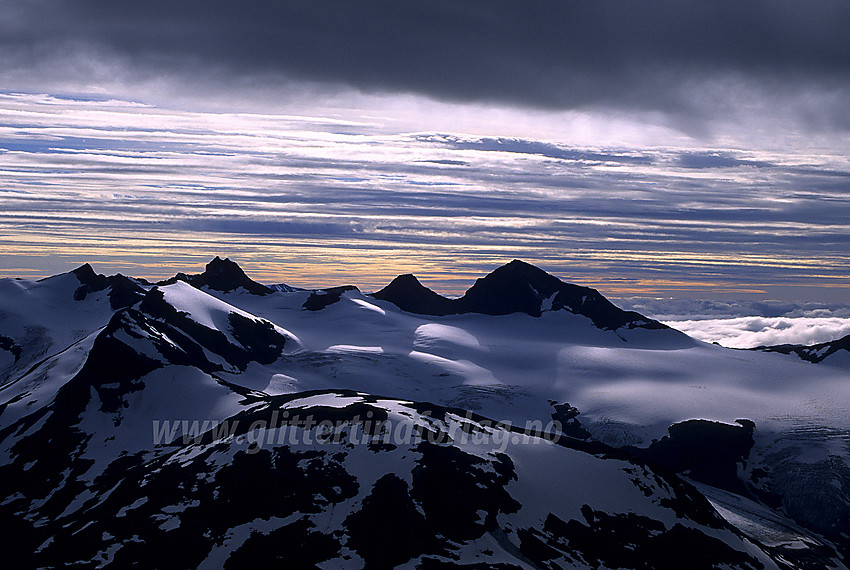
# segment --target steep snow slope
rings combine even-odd
[[[115,311],[107,325],[80,343],[78,359],[65,354],[43,361],[24,377],[0,390],[3,462],[32,450],[30,470],[35,475],[46,462],[46,473],[52,469],[51,458],[43,458],[37,443],[47,438],[53,451],[70,453],[88,467],[76,475],[96,478],[101,461],[151,448],[150,429],[152,420],[175,416],[221,420],[241,409],[238,402],[253,390],[265,387],[272,372],[265,368],[285,355],[302,351],[298,338],[278,326],[230,306],[182,282],[151,289],[136,306]],[[229,384],[225,375],[239,375],[241,384]]]
[[[90,345],[91,335],[107,324],[114,311],[137,302],[145,294],[140,282],[119,275],[108,277],[97,275],[87,264],[71,272],[36,281],[17,279],[0,279],[0,387],[4,387],[26,376],[29,384],[40,384],[39,375],[33,375],[34,368],[41,365],[42,370],[59,364],[65,369],[81,365]],[[55,374],[53,380],[62,375]]]

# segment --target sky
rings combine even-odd
[[[73,0],[0,1],[0,276],[35,278],[62,272],[89,261],[99,272],[158,278],[200,270],[215,254],[235,259],[256,280],[310,287],[349,284],[375,291],[400,273],[414,273],[437,292],[459,294],[487,271],[518,257],[568,281],[596,287],[609,297],[850,303],[850,4],[843,1],[572,2],[442,1],[157,1],[141,3]]]

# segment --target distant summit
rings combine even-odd
[[[632,328],[664,329],[669,327],[637,313],[620,309],[594,289],[566,283],[535,266],[519,260],[514,260],[480,279],[458,299],[449,299],[438,294],[425,287],[412,275],[399,276],[383,289],[373,294],[374,298],[390,302],[407,312],[439,316],[454,314],[475,313],[491,315],[504,315],[514,313],[524,313],[538,318],[546,311],[564,310],[590,318],[598,328],[611,330],[623,327]]]
[[[277,292],[282,292],[286,293],[293,292],[303,291],[304,289],[297,287],[291,286],[287,284],[283,283],[273,284],[268,286],[272,291]]]
[[[571,293],[590,292],[594,290],[564,283],[559,279],[532,265],[519,260],[515,260],[495,270],[483,278],[478,279],[459,301],[465,312],[473,312],[494,315],[500,315],[521,312],[538,318],[544,310],[556,310],[563,307],[553,305],[554,298],[564,289],[569,289]]]
[[[179,280],[184,281],[197,288],[206,287],[213,290],[227,293],[242,288],[249,293],[256,295],[266,295],[272,293],[273,289],[254,281],[247,276],[238,264],[228,258],[222,259],[217,256],[207,264],[203,273],[194,275],[180,274],[160,284],[168,284]]]
[[[86,263],[71,271],[79,280],[83,285],[95,285],[97,286],[106,284],[106,277],[96,273],[89,263]]]
[[[405,274],[397,277],[385,287],[371,296],[377,299],[391,302],[403,310],[414,313],[441,316],[459,313],[455,301],[442,296],[422,285],[413,274]]]
[[[597,328],[605,330],[625,328],[668,329],[665,325],[635,312],[622,310],[594,289],[567,283],[535,266],[520,260],[513,260],[479,279],[459,299],[446,298],[426,287],[412,274],[399,275],[384,288],[370,295],[376,299],[389,302],[409,313],[437,316],[473,313],[497,316],[518,313],[539,317],[545,312],[563,310],[589,318]],[[291,292],[299,289],[283,285],[267,286],[250,279],[236,262],[217,256],[206,265],[203,274],[180,274],[156,284],[165,286],[181,280],[195,287],[226,293],[241,290],[254,295],[263,296],[278,292]],[[115,307],[128,306],[138,301],[145,291],[138,282],[120,275],[109,277],[97,274],[88,263],[71,272],[81,284],[74,294],[77,300],[84,299],[88,294],[110,288],[110,297]],[[355,286],[343,286],[313,290],[303,305],[306,310],[317,311],[337,302],[346,291],[356,290]],[[783,351],[786,347],[769,347],[764,350]]]
[[[137,283],[124,275],[118,274],[109,277],[96,273],[88,262],[70,272],[79,280],[80,285],[73,293],[74,300],[82,301],[90,294],[106,290],[112,309],[117,309],[129,306],[142,299],[145,293],[144,289]]]
[[[203,273],[193,278],[190,284],[196,287],[206,286],[214,290],[225,292],[235,290],[241,287],[250,293],[258,295],[263,295],[271,293],[271,289],[250,279],[244,272],[239,265],[228,258],[222,259],[218,255],[207,264]]]

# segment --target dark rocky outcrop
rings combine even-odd
[[[313,291],[306,301],[302,304],[304,309],[312,311],[317,311],[323,309],[328,306],[339,301],[343,293],[347,291],[355,291],[358,289],[354,286],[339,286],[320,290]]]
[[[441,316],[452,314],[459,312],[455,301],[442,296],[422,285],[413,274],[405,274],[397,277],[385,287],[372,295],[376,299],[390,302],[408,312],[422,314]]]
[[[82,301],[90,294],[108,289],[108,296],[111,308],[116,310],[133,305],[143,298],[145,290],[135,281],[120,274],[108,277],[95,272],[90,264],[86,263],[71,272],[80,282],[80,286],[74,291],[73,298],[78,301]]]
[[[158,283],[158,285],[165,285],[172,284],[177,281],[184,281],[197,288],[205,287],[209,289],[225,293],[231,292],[242,288],[249,293],[256,295],[270,295],[274,290],[250,279],[244,272],[239,265],[228,258],[223,259],[217,256],[205,266],[205,271],[200,274],[190,275],[183,273],[179,273],[174,277]]]
[[[668,428],[669,435],[653,443],[646,449],[629,448],[633,454],[644,459],[656,462],[678,473],[685,473],[694,480],[739,494],[747,495],[744,483],[738,478],[738,466],[745,463],[754,444],[753,434],[754,424],[751,420],[737,420],[738,425],[695,419],[674,424]]]

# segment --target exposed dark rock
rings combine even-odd
[[[140,378],[152,371],[163,366],[162,362],[153,359],[139,352],[116,334],[120,331],[135,335],[138,327],[145,327],[144,318],[135,310],[129,309],[115,314],[105,329],[97,336],[84,366],[73,380],[81,385],[81,390],[87,391],[89,386],[96,390],[101,401],[101,411],[109,413],[119,413],[123,407],[126,395],[144,388]]]
[[[371,295],[376,299],[390,302],[405,311],[413,313],[440,316],[452,314],[459,312],[455,302],[434,292],[421,284],[416,277],[411,274],[397,276],[389,285]]]
[[[580,509],[584,521],[572,520],[566,522],[551,513],[546,519],[542,532],[535,529],[520,529],[521,552],[542,568],[557,568],[547,561],[562,557],[578,566],[588,565],[594,568],[640,568],[648,570],[679,570],[684,567],[695,570],[709,570],[720,567],[760,570],[765,567],[759,560],[697,530],[677,523],[668,529],[659,521],[633,513],[612,514],[594,510],[587,504]]]
[[[458,302],[463,312],[473,312],[491,315],[500,315],[520,312],[539,317],[542,313],[541,306],[544,301],[565,288],[573,293],[591,290],[567,284],[537,267],[515,259],[504,266],[498,268],[486,276],[477,280]]]
[[[197,288],[205,286],[216,291],[227,292],[233,291],[241,287],[251,294],[264,295],[272,293],[271,289],[250,279],[239,266],[228,258],[222,259],[217,256],[208,263],[203,273],[188,277],[188,283]]]
[[[385,475],[376,481],[370,494],[363,501],[361,509],[348,516],[344,524],[350,537],[349,544],[366,562],[365,569],[386,569],[393,568],[433,548],[434,537],[432,533],[435,529],[429,528],[423,514],[419,512],[409,494],[407,482],[392,473]]]
[[[222,369],[221,364],[209,362],[207,352],[220,356],[229,364],[243,371],[251,361],[268,364],[279,358],[288,339],[276,331],[269,321],[255,320],[231,312],[228,319],[234,339],[240,344],[232,343],[222,331],[204,326],[166,302],[162,291],[153,288],[145,297],[139,307],[140,311],[153,318],[156,322],[147,324],[154,327],[160,334],[150,334],[151,340],[170,363],[195,366],[206,372],[211,372]],[[171,340],[178,348],[162,340],[163,335]]]
[[[332,536],[317,531],[315,525],[307,519],[300,519],[293,523],[276,528],[266,534],[255,532],[228,558],[224,565],[225,570],[238,570],[248,568],[292,568],[305,569],[318,568],[318,563],[337,557],[340,547],[339,541]]]
[[[237,313],[230,313],[228,319],[234,339],[245,348],[251,359],[257,362],[265,364],[273,362],[280,357],[287,343],[287,338],[276,331],[271,322],[254,320]]]
[[[89,286],[91,291],[96,291],[104,289],[108,284],[106,277],[100,274],[97,274],[89,263],[85,263],[85,264],[71,271],[78,279],[82,285]]]
[[[328,306],[339,301],[343,293],[347,291],[356,291],[358,287],[352,286],[339,286],[326,289],[313,291],[306,301],[302,304],[304,309],[312,311],[317,311],[323,309]]]
[[[268,295],[274,290],[250,279],[244,272],[239,265],[228,258],[222,259],[218,255],[207,264],[203,273],[191,275],[183,273],[179,273],[172,278],[157,283],[157,285],[169,285],[181,280],[197,288],[206,287],[213,290],[226,293],[242,288],[249,293],[256,295]]]
[[[334,459],[319,451],[292,452],[286,446],[274,451],[262,450],[257,453],[236,452],[229,460],[216,465],[211,456],[229,451],[226,444],[196,454],[187,463],[167,463],[162,459],[143,465],[133,463],[114,469],[99,480],[96,491],[102,495],[81,517],[67,520],[57,528],[49,547],[33,557],[40,563],[35,566],[68,567],[68,562],[91,560],[111,543],[120,546],[108,568],[144,567],[149,568],[196,568],[215,545],[220,544],[229,530],[257,519],[285,518],[295,513],[318,513],[357,494],[357,481]],[[264,537],[256,535],[244,543],[258,546],[257,560],[271,560],[288,554],[287,546],[294,547],[293,558],[314,564],[334,555],[339,541],[316,531],[309,522],[299,520]],[[227,568],[241,567],[253,556],[250,550],[241,549]],[[170,518],[178,524],[163,528],[163,518]],[[319,547],[315,552],[307,545]]]
[[[506,563],[476,563],[464,564],[460,563],[443,561],[437,559],[425,557],[422,561],[416,568],[418,570],[523,570],[522,566]]]
[[[452,446],[443,446],[422,442],[417,449],[422,455],[418,465],[413,471],[413,485],[412,496],[422,507],[429,525],[451,540],[458,541],[479,539],[486,531],[497,528],[497,516],[501,513],[514,513],[522,506],[508,492],[505,487],[516,475],[511,459],[506,454],[499,454],[492,460],[486,461]],[[478,515],[479,511],[484,511],[483,519]]]
[[[15,339],[1,335],[0,336],[0,350],[4,350],[9,352],[13,355],[15,364],[17,363],[21,356],[22,352],[22,347],[15,342]]]
[[[73,297],[75,301],[79,301],[83,300],[91,293],[97,292],[106,289],[109,285],[109,281],[107,277],[100,274],[96,274],[90,264],[87,263],[70,272],[77,277],[81,284],[74,292]]]
[[[111,309],[116,310],[134,305],[144,297],[145,291],[142,287],[133,280],[120,274],[106,278],[110,281],[110,288],[108,293]]]
[[[91,294],[108,289],[108,296],[111,308],[115,310],[130,306],[141,300],[145,293],[144,289],[135,281],[120,274],[108,277],[95,272],[90,264],[86,263],[70,272],[79,280],[80,285],[73,293],[74,300],[81,301],[85,299]]]
[[[559,404],[553,403],[554,412],[552,414],[552,418],[560,424],[561,433],[567,436],[583,440],[589,439],[591,435],[581,424],[577,418],[580,413],[578,409],[567,403]]]
[[[453,444],[434,444],[426,441],[387,450],[389,464],[406,467],[379,475],[368,490],[357,480],[372,470],[359,471],[351,444],[332,441],[305,447],[279,442],[264,448],[245,448],[235,432],[224,438],[179,444],[153,459],[144,453],[115,458],[90,485],[63,483],[57,491],[55,481],[32,483],[51,495],[49,504],[27,509],[21,497],[0,504],[0,521],[13,525],[18,544],[6,550],[6,563],[27,567],[197,567],[217,548],[226,544],[233,549],[223,568],[242,568],[265,564],[301,568],[328,567],[323,562],[359,556],[365,569],[391,568],[419,559],[419,568],[513,569],[521,566],[487,561],[494,552],[475,543],[488,533],[524,566],[554,569],[572,565],[595,567],[654,569],[727,567],[754,570],[762,567],[749,553],[729,546],[729,529],[694,488],[649,466],[620,457],[610,463],[613,470],[624,469],[634,476],[632,484],[644,484],[676,505],[659,504],[653,492],[646,496],[645,506],[672,508],[680,522],[666,523],[641,513],[642,500],[622,506],[635,512],[605,512],[584,504],[576,521],[554,513],[530,527],[512,527],[508,518],[522,507],[510,490],[514,479],[536,476],[533,470],[515,465],[508,452],[472,453]],[[315,423],[345,419],[360,423],[370,410],[378,419],[387,417],[386,399],[368,395],[341,408],[305,403],[302,410],[292,404],[310,393],[263,397],[264,407],[253,406],[235,418],[247,427],[287,403],[288,412],[309,415]],[[31,490],[20,481],[30,473],[18,468],[10,479],[8,468],[0,468],[0,483],[29,494]],[[565,438],[563,447],[594,449],[595,461],[607,461],[600,446]],[[77,462],[64,454],[51,459],[58,474]],[[458,555],[461,548],[477,551],[480,563],[460,563]],[[325,516],[338,512],[347,512],[338,528],[326,529]],[[43,519],[44,530],[27,523],[25,516]],[[234,529],[250,524],[254,527],[247,539]],[[80,499],[83,503],[63,514],[67,506]],[[449,410],[438,410],[431,418],[445,417]],[[406,407],[415,413],[408,403],[396,402],[393,408]],[[358,393],[341,391],[339,395],[351,398]],[[40,467],[32,473],[40,477],[46,474]],[[547,450],[560,454],[560,445]]]
[[[738,420],[738,426],[704,420],[688,420],[668,427],[669,435],[653,443],[646,449],[629,448],[636,456],[656,462],[678,473],[684,473],[694,480],[739,494],[748,494],[744,484],[738,477],[738,466],[745,462],[754,443],[753,437],[754,423],[748,420]]]

